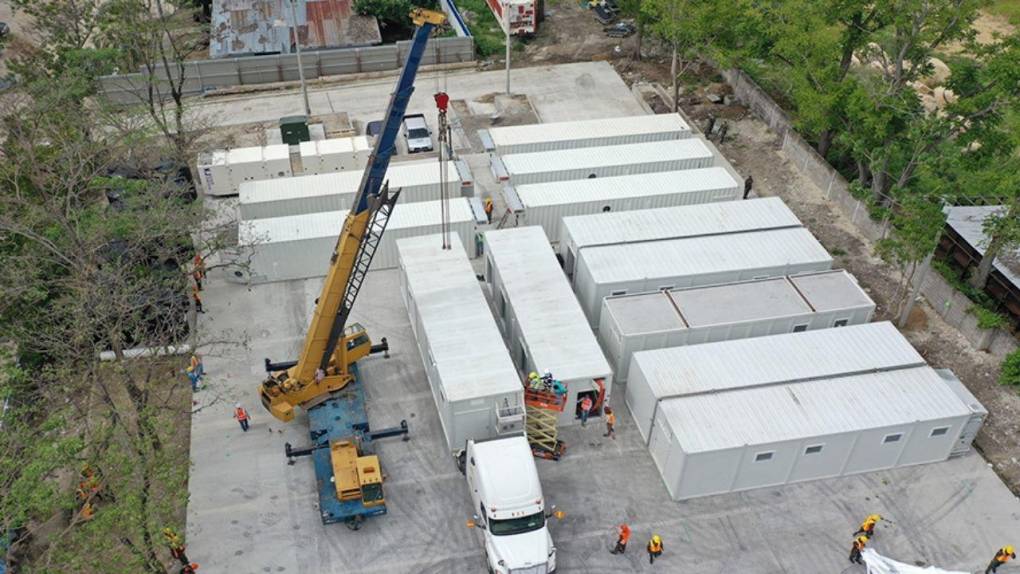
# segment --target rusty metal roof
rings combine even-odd
[[[293,52],[293,35],[289,0],[214,0],[213,5],[210,38],[210,57],[215,58],[263,54],[288,53]],[[297,20],[297,36],[303,49],[311,50],[336,47],[372,45],[382,43],[378,22],[374,17],[357,15],[353,9],[353,0],[294,0]]]

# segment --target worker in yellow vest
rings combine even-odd
[[[861,535],[856,538],[853,542],[849,558],[850,562],[859,564],[863,564],[862,558],[862,553],[869,539],[867,536]]]
[[[882,519],[881,515],[875,514],[871,514],[864,520],[858,530],[852,536],[857,536],[862,534],[866,536],[870,539],[874,534],[874,530],[876,523]]]
[[[647,546],[647,550],[649,555],[649,563],[652,564],[656,558],[660,557],[663,551],[663,544],[660,536],[656,534],[652,536],[652,537]]]
[[[1006,563],[1011,559],[1015,559],[1016,557],[1013,546],[1008,545],[1006,547],[1000,548],[986,569],[985,574],[989,574],[997,572],[998,567]]]
[[[611,407],[606,406],[604,410],[605,414],[605,420],[607,429],[607,433],[603,436],[609,437],[615,440],[615,432],[616,416]]]

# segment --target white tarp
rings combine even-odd
[[[862,552],[862,556],[867,568],[867,574],[971,574],[967,572],[946,570],[934,567],[922,567],[901,563],[882,556],[872,549],[866,549]]]

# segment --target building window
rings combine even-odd
[[[948,433],[949,427],[938,427],[932,429],[930,433],[930,437],[932,438],[945,435]]]
[[[616,291],[611,291],[611,296],[615,296],[624,295],[627,293],[627,290],[620,290]]]
[[[902,433],[894,433],[885,436],[883,440],[884,445],[885,444],[899,442],[902,437]]]
[[[808,330],[808,324],[801,324],[799,325],[794,325],[793,330],[792,332],[796,333],[797,332],[804,332]]]
[[[844,327],[848,325],[849,321],[850,320],[845,318],[843,319],[839,319],[834,322],[833,327]]]
[[[760,452],[755,455],[755,462],[762,462],[772,460],[774,455],[774,451],[769,451],[765,452]]]
[[[604,212],[610,212],[611,210],[611,206],[607,205],[603,206],[601,211]]]
[[[805,451],[805,455],[818,454],[822,452],[824,445],[819,444],[817,445],[811,445],[806,447]]]

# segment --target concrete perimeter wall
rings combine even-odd
[[[184,62],[184,95],[197,95],[211,89],[299,80],[296,53],[275,55],[191,61]],[[402,67],[410,47],[410,40],[387,45],[302,52],[302,63],[307,81],[326,76],[392,70]],[[148,73],[142,71],[138,73],[106,76],[99,78],[101,91],[111,103],[122,105],[146,102],[149,83]],[[473,37],[445,37],[430,39],[421,63],[426,65],[468,62],[475,60]],[[158,90],[169,98],[169,90],[165,84],[167,76],[160,65],[152,75],[164,84]],[[172,67],[173,78],[179,77],[176,69]]]
[[[825,192],[827,198],[837,205],[863,235],[873,241],[884,238],[889,228],[889,221],[876,222],[870,218],[866,205],[851,195],[848,182],[797,133],[790,118],[774,100],[749,76],[741,70],[731,69],[721,73],[733,90],[735,96],[782,138],[782,149],[802,173]],[[976,317],[967,311],[974,305],[967,297],[953,288],[943,277],[934,271],[928,273],[920,291],[936,312],[948,323],[956,327],[965,338],[977,348],[1001,358],[1019,346],[1012,334],[999,329],[978,329]]]

